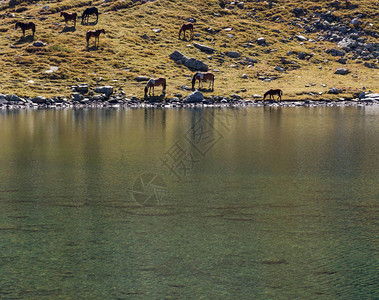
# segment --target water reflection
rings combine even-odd
[[[1,243],[0,290],[3,298],[70,297],[96,298],[163,297],[249,298],[253,295],[258,298],[374,298],[377,263],[374,259],[379,167],[379,129],[377,125],[378,108],[265,108],[249,108],[245,111],[219,109],[104,109],[13,111],[1,110],[0,115],[0,239]],[[146,172],[161,174],[167,182],[169,193],[158,207],[142,207],[131,198],[130,190],[137,177]],[[181,181],[173,177],[161,165],[161,157],[178,141],[200,161]],[[207,133],[208,139],[199,144],[199,128]]]

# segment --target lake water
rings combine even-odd
[[[378,271],[377,249],[379,182],[379,107],[289,108],[252,107],[244,109],[101,109],[0,111],[0,298],[142,299],[178,299],[187,298],[200,299],[373,299],[378,298]]]

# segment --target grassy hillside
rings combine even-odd
[[[377,66],[378,58],[365,60],[346,54],[347,64],[343,65],[335,61],[339,58],[326,53],[325,49],[338,48],[335,42],[322,40],[323,31],[307,32],[304,27],[318,19],[316,13],[325,13],[334,9],[333,16],[340,18],[336,23],[352,28],[351,19],[360,16],[359,30],[364,33],[365,43],[379,43],[378,38],[373,36],[379,31],[378,0],[351,1],[356,7],[345,8],[343,0],[338,10],[330,6],[332,1],[321,0],[305,1],[275,1],[271,9],[266,1],[245,1],[243,10],[227,1],[211,0],[160,0],[144,3],[130,0],[118,1],[63,0],[55,1],[22,2],[11,7],[4,1],[1,7],[0,17],[0,93],[16,93],[21,96],[45,96],[60,95],[69,96],[71,92],[70,85],[86,82],[92,87],[99,85],[111,85],[124,90],[127,95],[143,96],[143,83],[138,83],[134,78],[139,75],[167,77],[169,97],[177,93],[187,94],[179,88],[183,85],[190,85],[190,76],[194,73],[186,67],[175,63],[168,56],[176,50],[205,62],[215,73],[215,91],[208,94],[227,95],[237,92],[244,97],[249,98],[270,88],[282,88],[287,99],[321,98],[336,97],[325,94],[331,86],[346,90],[337,97],[350,96],[365,87],[374,91],[379,89],[379,70],[364,66],[364,61]],[[97,6],[100,12],[99,21],[96,25],[82,25],[78,19],[76,29],[66,28],[59,11],[76,11],[80,16],[87,6]],[[22,31],[13,29],[17,21],[34,21],[38,27],[33,41],[44,41],[45,47],[32,47],[33,37],[21,38]],[[195,33],[200,34],[191,41],[178,40],[178,30],[187,18],[195,18]],[[107,34],[100,36],[100,48],[86,48],[85,34],[87,30],[104,28]],[[204,53],[192,46],[194,41],[215,48],[217,52],[211,55]],[[237,51],[242,54],[240,59],[230,58],[223,54],[229,51]],[[348,68],[351,72],[347,75],[337,75],[333,72],[340,67]],[[306,9],[305,15],[296,17],[293,12],[294,7]],[[256,42],[259,37],[265,37],[267,44],[262,46]],[[295,36],[300,34],[309,40],[301,43]],[[245,57],[258,60],[254,65],[245,62]],[[284,72],[275,70],[276,65],[287,68]],[[304,52],[307,59],[298,59],[299,52]],[[60,67],[57,71],[46,72],[52,66]],[[158,34],[152,29],[162,29]],[[242,78],[243,73],[247,75],[247,79]],[[291,63],[284,64],[283,59]]]

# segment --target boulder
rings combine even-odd
[[[261,37],[257,39],[257,43],[258,45],[262,45],[266,44],[266,42],[265,38]]]
[[[199,71],[208,71],[208,65],[203,62],[193,58],[189,58],[184,64],[186,66],[191,69]]]
[[[183,102],[188,103],[198,103],[203,101],[204,99],[204,98],[203,94],[199,91],[195,91],[193,92],[184,98]]]
[[[142,82],[147,81],[151,78],[150,77],[144,76],[136,76],[135,79],[137,82]]]
[[[88,92],[89,88],[88,84],[86,83],[82,83],[84,84],[78,84],[75,89],[78,92],[82,94],[84,94]]]
[[[37,96],[31,99],[30,100],[34,103],[39,104],[43,104],[47,102],[47,99],[45,97],[39,96]]]
[[[95,88],[95,92],[97,93],[106,94],[104,95],[108,98],[113,92],[113,86],[100,86],[102,87],[97,87]]]
[[[173,53],[168,56],[175,61],[175,62],[180,61],[184,64],[188,59],[189,58],[185,56],[185,55],[178,51],[174,51]]]
[[[338,94],[342,92],[342,90],[335,87],[331,88],[328,92],[330,94]]]
[[[194,46],[200,50],[207,53],[211,54],[215,52],[215,49],[208,46],[203,45],[198,43],[193,43]]]
[[[238,58],[242,55],[241,54],[235,51],[230,51],[226,53],[227,56],[233,58]]]
[[[46,43],[45,43],[41,41],[37,41],[32,44],[34,47],[41,47],[46,46]]]
[[[349,73],[350,73],[349,69],[343,68],[338,68],[334,73],[334,74],[345,75]]]

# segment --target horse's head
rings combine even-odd
[[[195,73],[192,79],[192,90],[194,90],[194,86],[197,78],[197,75],[200,73],[196,72],[198,73]]]
[[[64,12],[63,11],[60,13],[60,17],[64,16]]]
[[[100,30],[101,33],[105,34],[105,30],[103,29]]]

